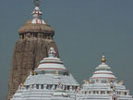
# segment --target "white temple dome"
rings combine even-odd
[[[68,72],[68,71],[63,64],[63,62],[59,59],[61,58],[56,57],[56,53],[53,47],[51,47],[48,53],[48,57],[45,58],[41,61],[40,62],[39,66],[31,73],[30,74],[25,81],[21,87],[21,84],[19,88],[11,100],[75,100],[75,94],[79,86],[78,82],[75,80],[71,73]]]
[[[41,62],[40,60],[40,63],[37,69],[35,70],[38,71],[62,71],[67,72],[67,70],[64,65],[63,62],[64,61],[59,60],[61,59],[56,57],[56,53],[53,47],[51,47],[48,53],[48,57],[44,58]]]
[[[102,69],[105,70],[110,70],[111,69],[107,64],[103,63],[101,64],[97,67],[95,68],[98,70]]]
[[[101,62],[103,62],[99,65],[98,66],[97,68],[96,66],[96,70],[92,76],[91,79],[110,79],[108,80],[112,79],[116,79],[116,77],[114,76],[112,71],[110,71],[111,68],[106,64],[106,60],[105,56],[102,56]]]

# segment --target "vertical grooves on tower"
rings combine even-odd
[[[39,63],[43,58],[48,56],[47,52],[48,52],[49,47],[54,47],[57,53],[58,58],[59,56],[58,51],[55,43],[53,39],[54,34],[54,30],[47,24],[45,22],[42,18],[41,20],[42,13],[39,7],[39,4],[35,4],[35,8],[32,15],[33,15],[33,19],[32,20],[28,20],[19,30],[19,39],[16,43],[14,49],[14,51],[11,66],[11,75],[9,83],[9,87],[8,100],[9,100],[16,91],[19,85],[24,82],[24,81],[31,71],[36,68]],[[37,23],[36,21],[37,19]]]

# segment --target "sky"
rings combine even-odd
[[[55,30],[55,34],[54,39],[58,47],[61,59],[63,60],[65,65],[77,80],[80,84],[84,79],[88,79],[92,75],[95,70],[95,67],[100,64],[100,59],[103,53],[107,59],[107,63],[112,69],[118,80],[124,80],[124,84],[126,85],[127,89],[130,89],[132,95],[133,93],[133,45],[133,8],[132,3],[133,5],[133,0],[41,0],[41,9],[43,12],[43,17],[48,24]],[[8,93],[8,83],[10,75],[10,67],[15,43],[18,39],[18,30],[27,20],[32,18],[31,14],[34,6],[33,4],[33,0],[1,0],[0,7],[0,100],[5,100]]]

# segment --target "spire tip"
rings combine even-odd
[[[34,5],[39,7],[40,5],[40,0],[34,0]]]
[[[51,46],[48,53],[49,57],[55,57],[56,56],[56,52],[54,48],[52,47]]]
[[[101,59],[101,62],[104,63],[107,61],[105,56],[103,55]]]

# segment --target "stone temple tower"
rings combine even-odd
[[[18,32],[19,32],[19,39],[16,43],[15,45],[14,52],[11,65],[11,72],[10,76],[9,87],[8,100],[10,99],[17,89],[19,85],[19,84],[23,83],[26,78],[33,69],[34,71],[34,67],[38,65],[40,60],[44,57],[46,57],[49,55],[47,54],[50,47],[54,47],[57,53],[57,56],[59,56],[57,48],[55,43],[53,39],[54,34],[54,30],[42,19],[42,13],[39,7],[40,3],[39,0],[34,0],[35,7],[32,13],[33,18],[29,20],[20,28]]]

